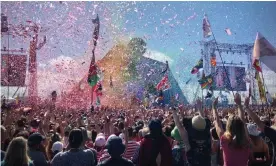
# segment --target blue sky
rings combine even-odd
[[[38,57],[39,63],[48,65],[52,60],[62,56],[69,57],[75,59],[85,56],[89,49],[89,42],[91,38],[93,26],[91,20],[98,12],[101,22],[101,36],[97,52],[99,59],[116,43],[128,40],[132,37],[142,37],[147,41],[148,50],[154,51],[159,53],[157,59],[161,59],[166,56],[173,60],[170,64],[175,75],[183,89],[187,88],[183,83],[191,77],[189,73],[190,70],[200,57],[200,50],[201,48],[197,42],[203,40],[202,29],[202,17],[206,13],[211,23],[212,29],[218,42],[231,43],[253,43],[255,39],[257,31],[261,32],[275,47],[276,45],[276,2],[61,2],[63,3],[58,2],[1,2],[1,9],[3,13],[7,14],[11,23],[15,24],[22,23],[26,24],[25,20],[32,20],[49,30],[40,35],[46,35],[48,40],[46,45],[38,53]],[[27,48],[29,39],[17,38],[11,41],[11,47],[17,48],[22,47]],[[232,56],[225,55],[225,61],[231,61],[237,59]],[[229,27],[234,35],[228,36],[224,30]],[[239,61],[246,62],[247,58],[239,57]],[[6,39],[2,37],[2,46],[7,43]]]

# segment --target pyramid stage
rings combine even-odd
[[[146,51],[146,44],[141,38],[134,38],[126,45],[121,44],[113,47],[102,59],[96,63],[102,72],[101,76],[102,90],[103,95],[99,97],[101,105],[107,106],[128,108],[130,107],[137,106],[144,101],[145,92],[147,91],[152,96],[156,96],[158,93],[155,88],[164,75],[162,71],[166,68],[166,64],[162,62],[145,57],[143,55]],[[91,93],[92,89],[87,82],[87,75],[85,75],[78,84],[73,87],[66,95],[62,97],[62,103],[73,108],[89,108],[91,105]],[[181,90],[170,69],[168,69],[167,72],[171,87],[169,90],[164,91],[164,103],[168,104],[175,95],[178,94],[178,102],[187,104],[187,101]],[[97,99],[96,95],[94,92],[93,99],[94,106]]]

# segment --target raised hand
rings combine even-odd
[[[197,99],[196,102],[196,108],[198,109],[202,109],[202,101],[199,99]]]
[[[239,93],[236,93],[235,96],[234,100],[236,104],[240,106],[241,104],[241,97]]]
[[[216,108],[218,103],[218,98],[217,96],[213,102],[212,106],[214,107],[212,108]]]
[[[246,108],[249,106],[250,98],[250,96],[249,96],[245,98],[245,100],[244,104]]]

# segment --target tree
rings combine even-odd
[[[128,46],[129,54],[133,56],[142,56],[146,51],[146,45],[147,45],[145,41],[141,38],[136,37],[136,38],[131,39],[129,43],[128,42]]]

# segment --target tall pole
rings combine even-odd
[[[37,39],[38,35],[36,33],[32,41],[30,43],[29,61],[29,71],[30,75],[29,84],[28,92],[29,100],[30,104],[34,105],[36,104],[37,92],[37,60],[36,53]]]
[[[220,52],[219,49],[215,36],[212,30],[211,30],[213,38],[214,38],[215,43],[216,47],[216,48],[218,51],[220,58],[222,62],[223,67],[225,72],[225,74],[227,78],[227,80],[229,84],[233,97],[235,97],[231,84],[230,80],[227,73],[223,60]],[[210,22],[208,19],[209,23],[210,23],[210,25],[212,24]],[[211,28],[212,27],[210,26],[210,30]]]
[[[8,77],[7,76],[8,85],[7,98],[7,102],[9,99],[9,84],[10,70],[10,64],[9,60],[10,62],[9,51],[9,35],[10,35],[8,31],[8,51],[7,49],[8,57],[8,73],[7,71]]]
[[[268,90],[265,83],[263,74],[264,70],[262,70],[261,74],[262,76],[263,83],[263,87],[265,92],[265,100],[266,98],[265,105],[269,104],[268,103],[266,93],[266,89],[268,93]],[[260,61],[260,65],[262,69],[263,69],[262,66],[261,62]]]
[[[95,66],[95,49],[96,47],[95,44],[92,50],[92,61],[91,64],[92,62]],[[91,106],[93,106],[93,98],[94,90],[94,86],[92,86],[91,89]]]
[[[203,90],[203,88],[201,92],[202,102],[202,108],[201,108],[203,112],[204,106],[204,101]]]
[[[37,50],[41,49],[45,44],[46,42],[46,36],[44,36],[44,38],[43,42],[38,44],[38,36],[39,28],[34,22],[34,26],[32,27],[34,34],[34,36],[31,42],[30,43],[29,62],[29,71],[30,75],[28,92],[29,100],[30,104],[35,105],[37,104],[38,93],[37,84]]]

